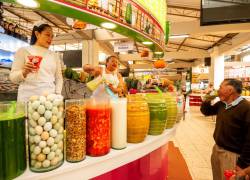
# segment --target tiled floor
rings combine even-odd
[[[179,147],[182,154],[185,159],[193,179],[194,180],[212,180],[212,174],[210,160],[211,153],[214,142],[212,135],[214,130],[215,123],[212,117],[204,117],[200,112],[198,107],[191,107],[186,114],[185,121],[181,121],[178,126],[174,140],[175,146]]]

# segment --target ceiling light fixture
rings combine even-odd
[[[99,25],[102,27],[108,29],[115,29],[117,27],[116,24],[108,22],[104,22]]]
[[[35,0],[16,0],[16,2],[26,7],[33,8],[38,8],[39,7],[39,3]]]
[[[142,43],[142,44],[147,45],[152,45],[154,43],[149,41],[145,41],[143,42]]]
[[[181,35],[172,35],[168,37],[171,39],[182,38],[186,38],[190,36],[187,34],[183,34]]]

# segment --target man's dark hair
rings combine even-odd
[[[243,85],[242,86],[242,81],[236,79],[230,78],[223,80],[228,84],[226,85],[231,85],[236,91],[239,95],[240,94],[242,93],[242,89]]]

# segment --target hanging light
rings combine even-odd
[[[39,7],[39,3],[35,0],[16,0],[16,2],[26,7],[33,8],[38,8]]]

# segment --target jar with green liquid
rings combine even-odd
[[[163,99],[161,95],[153,94],[147,94],[146,97],[147,102],[149,107],[150,115],[150,122],[149,133],[147,134],[154,135],[158,135],[162,134],[165,129],[167,114],[166,102],[164,98]]]
[[[10,180],[20,175],[25,171],[26,167],[26,158],[25,135],[25,107],[24,103],[14,102],[16,101],[6,102],[0,102],[0,180]]]

